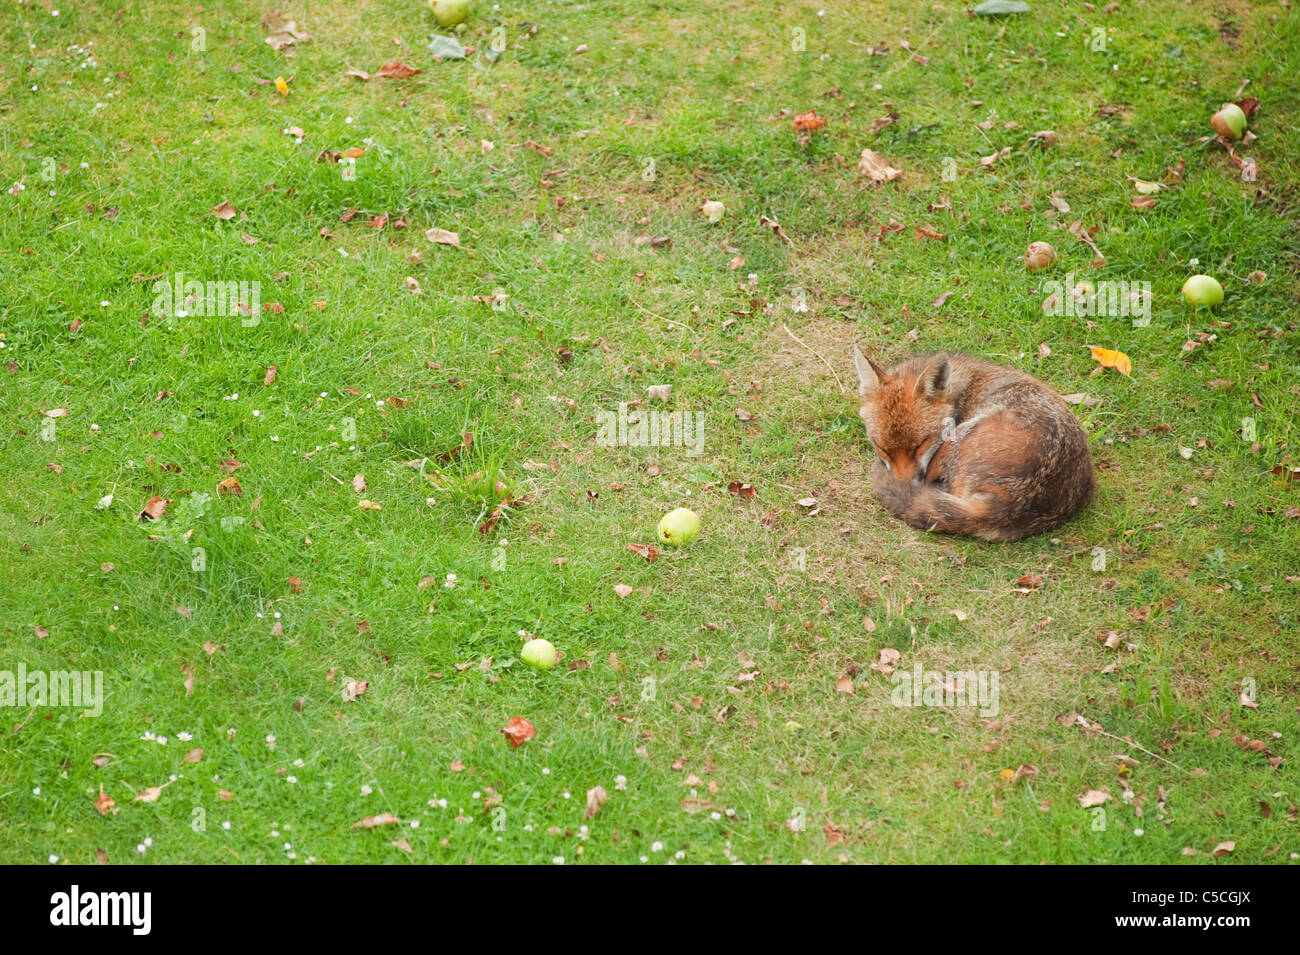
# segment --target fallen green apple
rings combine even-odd
[[[658,523],[657,531],[659,540],[665,544],[678,545],[688,544],[698,538],[701,526],[700,519],[692,510],[683,507],[675,509],[664,516]]]
[[[547,640],[538,638],[527,641],[520,652],[520,658],[527,664],[543,669],[549,669],[554,667],[558,658],[556,648]]]
[[[1211,307],[1221,304],[1224,299],[1224,291],[1219,282],[1211,276],[1200,274],[1190,277],[1182,287],[1182,291],[1188,303],[1194,307],[1207,306]]]
[[[445,28],[458,24],[466,20],[469,14],[472,0],[429,0],[428,5],[439,25]]]
[[[1215,131],[1225,139],[1236,140],[1241,138],[1247,126],[1247,118],[1245,112],[1237,105],[1233,103],[1224,103],[1219,110],[1211,117],[1211,124]]]

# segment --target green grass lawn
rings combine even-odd
[[[417,0],[291,3],[286,9],[310,40],[273,50],[258,5],[27,1],[0,22],[0,670],[103,672],[102,715],[71,707],[5,706],[0,727],[0,862],[841,862],[1286,863],[1300,858],[1297,643],[1300,536],[1296,330],[1300,18],[1294,3],[1033,0],[1027,15],[975,18],[960,1],[760,4],[695,0],[483,3],[457,35],[472,54],[440,62],[426,49],[434,18]],[[1023,369],[1074,395],[1100,471],[1097,501],[1056,533],[1005,546],[914,532],[870,498],[870,446],[856,414],[853,343],[889,362],[921,350],[958,349]],[[1150,283],[1150,322],[1044,311],[1049,285]],[[894,705],[891,670],[976,673],[997,683],[996,705]],[[699,412],[701,447],[621,446],[597,438],[601,422],[631,401],[630,413]],[[256,313],[215,316],[184,300],[155,315],[155,282],[260,282]],[[1208,126],[1220,103],[1258,98],[1244,175]],[[702,537],[679,550],[655,542],[656,521],[678,505],[701,514]],[[1217,276],[1228,297],[1213,313],[1189,309],[1178,290],[1197,271]],[[552,640],[564,658],[547,672],[521,662],[521,633]],[[1028,273],[1020,259],[1032,240],[1056,246],[1056,266]],[[857,166],[868,147],[903,174],[875,184]],[[1087,346],[1123,350],[1132,376],[1100,367]],[[537,732],[516,750],[501,731],[516,716]],[[802,140],[791,121],[811,109],[827,124]],[[1145,211],[1132,179],[1165,183]],[[361,80],[396,60],[423,72]],[[153,497],[168,502],[157,521],[138,518]],[[459,234],[459,248],[425,237],[434,228]]]

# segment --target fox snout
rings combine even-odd
[[[909,449],[899,449],[892,451],[878,449],[878,460],[888,477],[895,480],[917,484],[925,483],[926,469],[923,462],[928,463],[928,455],[931,449],[926,446],[921,446],[914,452]]]

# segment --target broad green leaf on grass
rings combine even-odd
[[[1030,12],[1030,7],[1025,3],[1018,0],[986,0],[974,8],[974,14],[984,16],[992,16]]]
[[[465,51],[461,44],[455,38],[434,34],[431,38],[428,48],[438,59],[465,59]]]

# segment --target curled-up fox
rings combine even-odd
[[[873,491],[890,512],[913,527],[973,536],[990,541],[1013,541],[1052,529],[1075,515],[1092,500],[1096,486],[1088,440],[1069,407],[1050,387],[1028,374],[964,355],[941,353],[909,359],[886,371],[854,348],[854,357],[860,381],[861,416],[878,458],[873,477]]]

